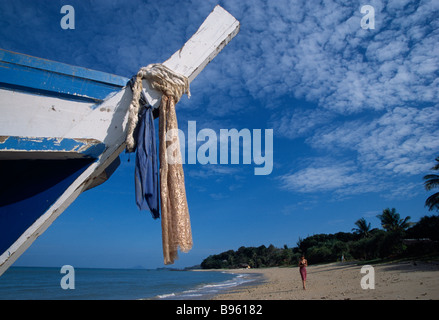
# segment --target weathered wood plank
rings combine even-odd
[[[184,45],[181,49],[176,52],[167,60],[163,64],[170,69],[187,77],[190,83],[194,80],[199,73],[207,66],[238,33],[240,29],[240,22],[220,6],[218,4],[203,23],[198,30]],[[143,84],[148,101],[153,107],[158,107],[161,95],[151,88],[145,80]]]
[[[181,49],[173,54],[168,60],[164,62],[164,65],[173,70],[188,77],[189,82],[193,81],[198,74],[202,71],[207,64],[215,58],[218,54],[237,34],[240,28],[240,23],[229,13],[221,7],[218,4],[212,12],[203,23],[198,30],[185,44]]]

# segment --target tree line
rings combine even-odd
[[[439,254],[439,216],[423,216],[418,223],[409,223],[410,217],[402,219],[395,209],[386,208],[382,214],[377,216],[381,221],[382,229],[371,229],[369,224],[364,218],[358,219],[352,232],[340,232],[333,234],[318,234],[299,239],[295,247],[289,248],[286,244],[282,248],[278,248],[271,244],[267,247],[263,245],[256,247],[241,247],[237,250],[231,250],[207,257],[200,265],[204,269],[237,268],[249,267],[253,268],[283,266],[296,266],[301,255],[305,255],[310,264],[340,261],[341,259],[352,260],[394,259],[408,257],[417,257],[435,254]]]
[[[340,232],[333,234],[318,234],[299,239],[295,247],[290,248],[286,245],[282,248],[277,248],[271,244],[267,247],[263,245],[256,247],[240,247],[237,251],[231,250],[207,257],[201,264],[202,268],[207,269],[253,267],[251,268],[282,266],[295,266],[301,255],[305,255],[310,263],[318,263],[333,262],[343,260],[363,260],[404,258],[439,254],[439,216],[424,216],[416,224],[410,221],[410,215],[402,219],[395,208],[386,208],[376,217],[380,220],[382,229],[375,228],[371,230],[371,224],[367,222],[365,218],[361,218],[356,221],[352,232]],[[429,174],[424,177],[424,187],[428,191],[439,187],[439,175]],[[439,211],[439,191],[428,197],[425,202],[425,206],[431,211],[435,210]],[[437,157],[435,166],[430,169],[439,171],[439,157]]]

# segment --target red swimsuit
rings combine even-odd
[[[302,280],[306,280],[307,273],[306,269],[306,265],[301,263],[300,264],[300,269],[299,269]]]

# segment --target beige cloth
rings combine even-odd
[[[182,252],[188,252],[192,247],[192,237],[190,221],[185,189],[184,174],[181,162],[172,164],[168,163],[168,158],[167,149],[172,143],[174,147],[173,151],[179,153],[173,158],[181,158],[178,135],[173,135],[172,141],[166,141],[166,134],[169,130],[178,129],[174,98],[163,95],[160,107],[159,130],[160,148],[159,146],[160,172],[161,215],[164,264],[172,264],[178,257],[178,246]]]

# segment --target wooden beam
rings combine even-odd
[[[192,37],[185,43],[181,49],[176,52],[167,60],[163,64],[172,70],[187,77],[190,83],[194,80],[199,73],[206,67],[238,33],[240,29],[240,24],[238,20],[225,10],[221,6],[217,5]],[[151,88],[147,81],[143,81],[144,91],[151,106],[155,108],[159,105],[161,94]]]
[[[189,39],[181,49],[173,54],[168,60],[164,62],[165,66],[187,77],[191,83],[195,78],[204,68],[207,64],[215,58],[218,54],[237,34],[240,28],[240,23],[229,13],[220,6],[218,4],[206,19],[195,34]]]

